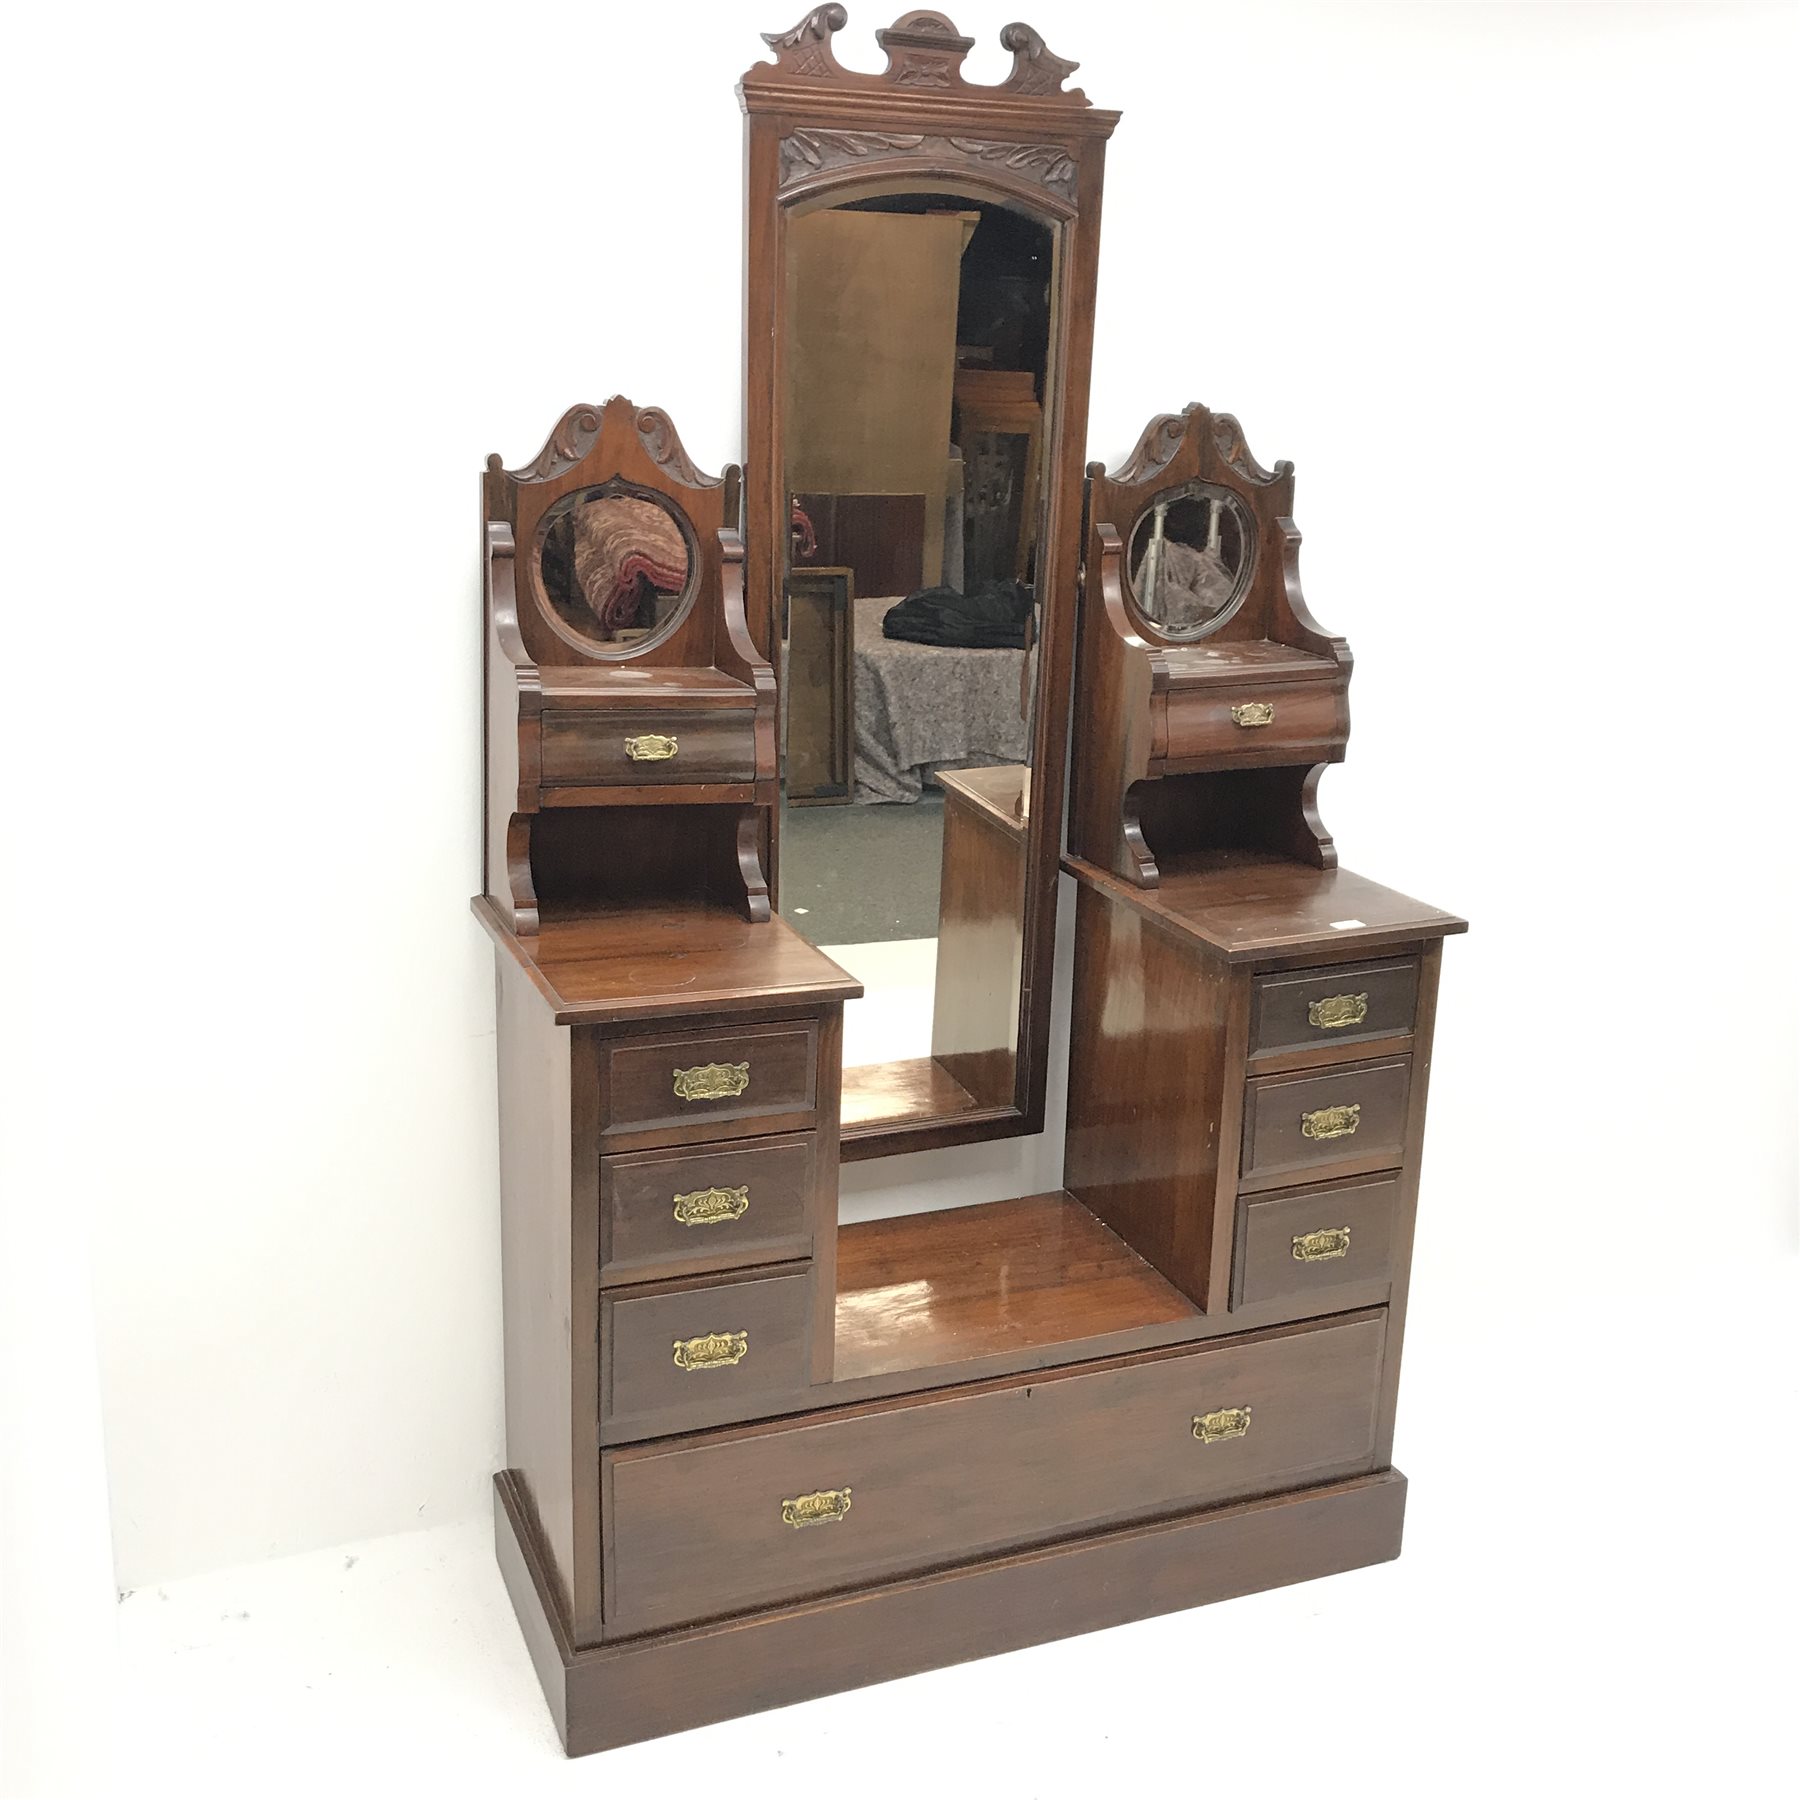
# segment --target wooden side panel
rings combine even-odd
[[[1078,888],[1065,1185],[1170,1281],[1209,1313],[1225,1308],[1249,993],[1248,976],[1185,946],[1141,915],[1083,883]]]

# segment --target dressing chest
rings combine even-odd
[[[911,12],[882,33],[883,74],[844,70],[831,49],[845,9],[828,4],[782,34],[740,84],[748,137],[746,468],[697,469],[666,414],[619,399],[568,412],[530,465],[484,475],[485,786],[482,921],[496,951],[507,1453],[495,1485],[497,1557],[564,1744],[577,1755],[918,1670],[1381,1561],[1399,1552],[1406,1483],[1389,1462],[1442,941],[1463,922],[1341,870],[1316,806],[1319,775],[1348,742],[1349,650],[1313,622],[1299,593],[1292,467],[1260,468],[1234,419],[1197,407],[1155,420],[1120,471],[1082,467],[1103,159],[1111,128],[1029,26],[1004,28],[1013,70],[994,87],[964,79],[969,41],[941,13]],[[916,567],[925,586],[1018,610],[1018,641],[896,649],[884,634],[789,662],[789,579],[827,514],[846,595]],[[841,1161],[1047,1131],[1065,1137],[1063,1188],[987,1205],[838,1224]],[[793,330],[801,221],[833,213],[931,263],[935,298],[882,294],[879,333],[813,293]],[[880,361],[883,406],[930,401],[932,424],[882,441],[789,442],[825,353]],[[790,718],[853,716],[859,788],[794,812],[782,785]],[[1045,1116],[1053,997],[1065,982],[1070,1015],[1067,1116]],[[1055,964],[1058,873],[1073,877],[1074,964]],[[916,801],[876,804],[874,769],[911,779]],[[797,714],[780,669],[832,681]]]

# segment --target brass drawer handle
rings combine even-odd
[[[709,1064],[673,1071],[674,1094],[685,1101],[706,1100],[740,1096],[746,1091],[751,1076],[748,1061],[734,1064]]]
[[[1193,1417],[1192,1432],[1195,1439],[1206,1445],[1246,1436],[1251,1424],[1252,1408],[1246,1407],[1222,1409]]]
[[[689,1371],[698,1371],[736,1365],[746,1356],[748,1348],[748,1332],[712,1333],[673,1342],[673,1360],[676,1367]]]
[[[1292,1238],[1292,1256],[1297,1262],[1315,1263],[1346,1258],[1349,1252],[1352,1232],[1348,1226],[1321,1229]]]
[[[1360,1118],[1360,1103],[1328,1107],[1303,1113],[1301,1117],[1301,1132],[1304,1138],[1320,1141],[1352,1136],[1357,1130]]]
[[[1232,705],[1230,710],[1233,723],[1240,728],[1257,728],[1271,725],[1274,719],[1274,708],[1272,703],[1259,701]]]
[[[789,1526],[800,1528],[821,1523],[841,1521],[850,1509],[852,1489],[847,1488],[818,1491],[781,1501],[781,1520]]]
[[[729,1189],[713,1187],[673,1196],[673,1215],[676,1221],[685,1226],[702,1226],[734,1221],[742,1217],[748,1209],[749,1198],[747,1185]]]
[[[656,732],[627,737],[624,741],[625,753],[628,759],[635,761],[656,762],[674,759],[679,751],[678,738]]]
[[[1311,1027],[1326,1030],[1340,1029],[1363,1023],[1368,1014],[1368,997],[1367,992],[1353,995],[1347,994],[1327,997],[1310,1003],[1308,1009],[1308,1022]]]

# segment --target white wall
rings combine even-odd
[[[703,466],[740,447],[740,130],[732,82],[786,12],[691,2],[679,7],[114,7],[14,26],[26,106],[9,120],[22,268],[12,585],[15,946],[28,1012],[14,1051],[38,1073],[23,1133],[26,1201],[90,1220],[119,1586],[477,1512],[501,1451],[490,954],[465,907],[478,877],[477,475],[487,451],[528,458],[568,403],[621,391],[668,408]],[[1534,1245],[1553,1244],[1548,1280],[1643,1283],[1647,1326],[1730,1291],[1732,1264],[1793,1250],[1792,650],[1789,205],[1791,15],[1774,7],[1194,5],[1160,9],[1034,1],[1030,15],[1097,102],[1127,109],[1109,165],[1090,453],[1116,459],[1150,413],[1196,398],[1240,413],[1257,456],[1297,460],[1308,597],[1356,649],[1354,754],[1323,791],[1345,862],[1474,919],[1448,958],[1413,1353],[1451,1356],[1466,1321],[1543,1305]],[[1032,1190],[1056,1160],[1043,1144],[978,1148],[850,1171],[854,1210]],[[976,74],[999,75],[1002,11],[963,5]],[[846,59],[874,67],[874,11],[856,6]]]

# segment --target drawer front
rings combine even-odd
[[[653,1415],[667,1415],[671,1429],[696,1429],[727,1415],[742,1401],[760,1396],[790,1395],[808,1384],[810,1274],[798,1272],[670,1290],[603,1295],[601,1305],[602,1421],[641,1421]]]
[[[811,1021],[677,1036],[612,1039],[601,1045],[601,1135],[682,1129],[697,1139],[735,1133],[744,1122],[795,1114],[794,1124],[810,1125],[816,1104],[817,1023]]]
[[[1402,1057],[1341,1065],[1313,1074],[1252,1077],[1247,1083],[1241,1174],[1246,1178],[1300,1177],[1398,1166],[1403,1148],[1412,1058]]]
[[[1259,976],[1254,980],[1250,1048],[1251,1054],[1354,1043],[1369,1038],[1410,1034],[1414,1029],[1419,977],[1418,959],[1403,959]]]
[[[608,710],[546,711],[542,716],[542,781],[544,785],[661,785],[709,782],[748,782],[755,778],[754,714],[721,710],[668,712]]]
[[[998,1388],[879,1407],[796,1426],[770,1426],[675,1446],[620,1450],[603,1456],[612,1531],[605,1601],[608,1633],[624,1635],[771,1604],[1009,1549],[1075,1531],[1364,1471],[1371,1466],[1385,1315],[1364,1313],[1332,1325],[1267,1334],[1158,1360],[1050,1374]]]
[[[602,1157],[600,1168],[602,1278],[616,1280],[635,1271],[656,1268],[674,1272],[803,1258],[811,1254],[816,1163],[815,1140],[808,1134],[689,1152],[656,1152]]]
[[[1382,1177],[1375,1180],[1266,1196],[1241,1203],[1232,1304],[1236,1307],[1317,1294],[1328,1305],[1331,1289],[1391,1279],[1391,1240],[1400,1187],[1397,1177]]]
[[[1213,685],[1169,691],[1164,706],[1165,744],[1161,759],[1169,764],[1250,754],[1287,753],[1303,748],[1327,758],[1348,741],[1347,695],[1339,682],[1313,681],[1291,686],[1223,687]]]

